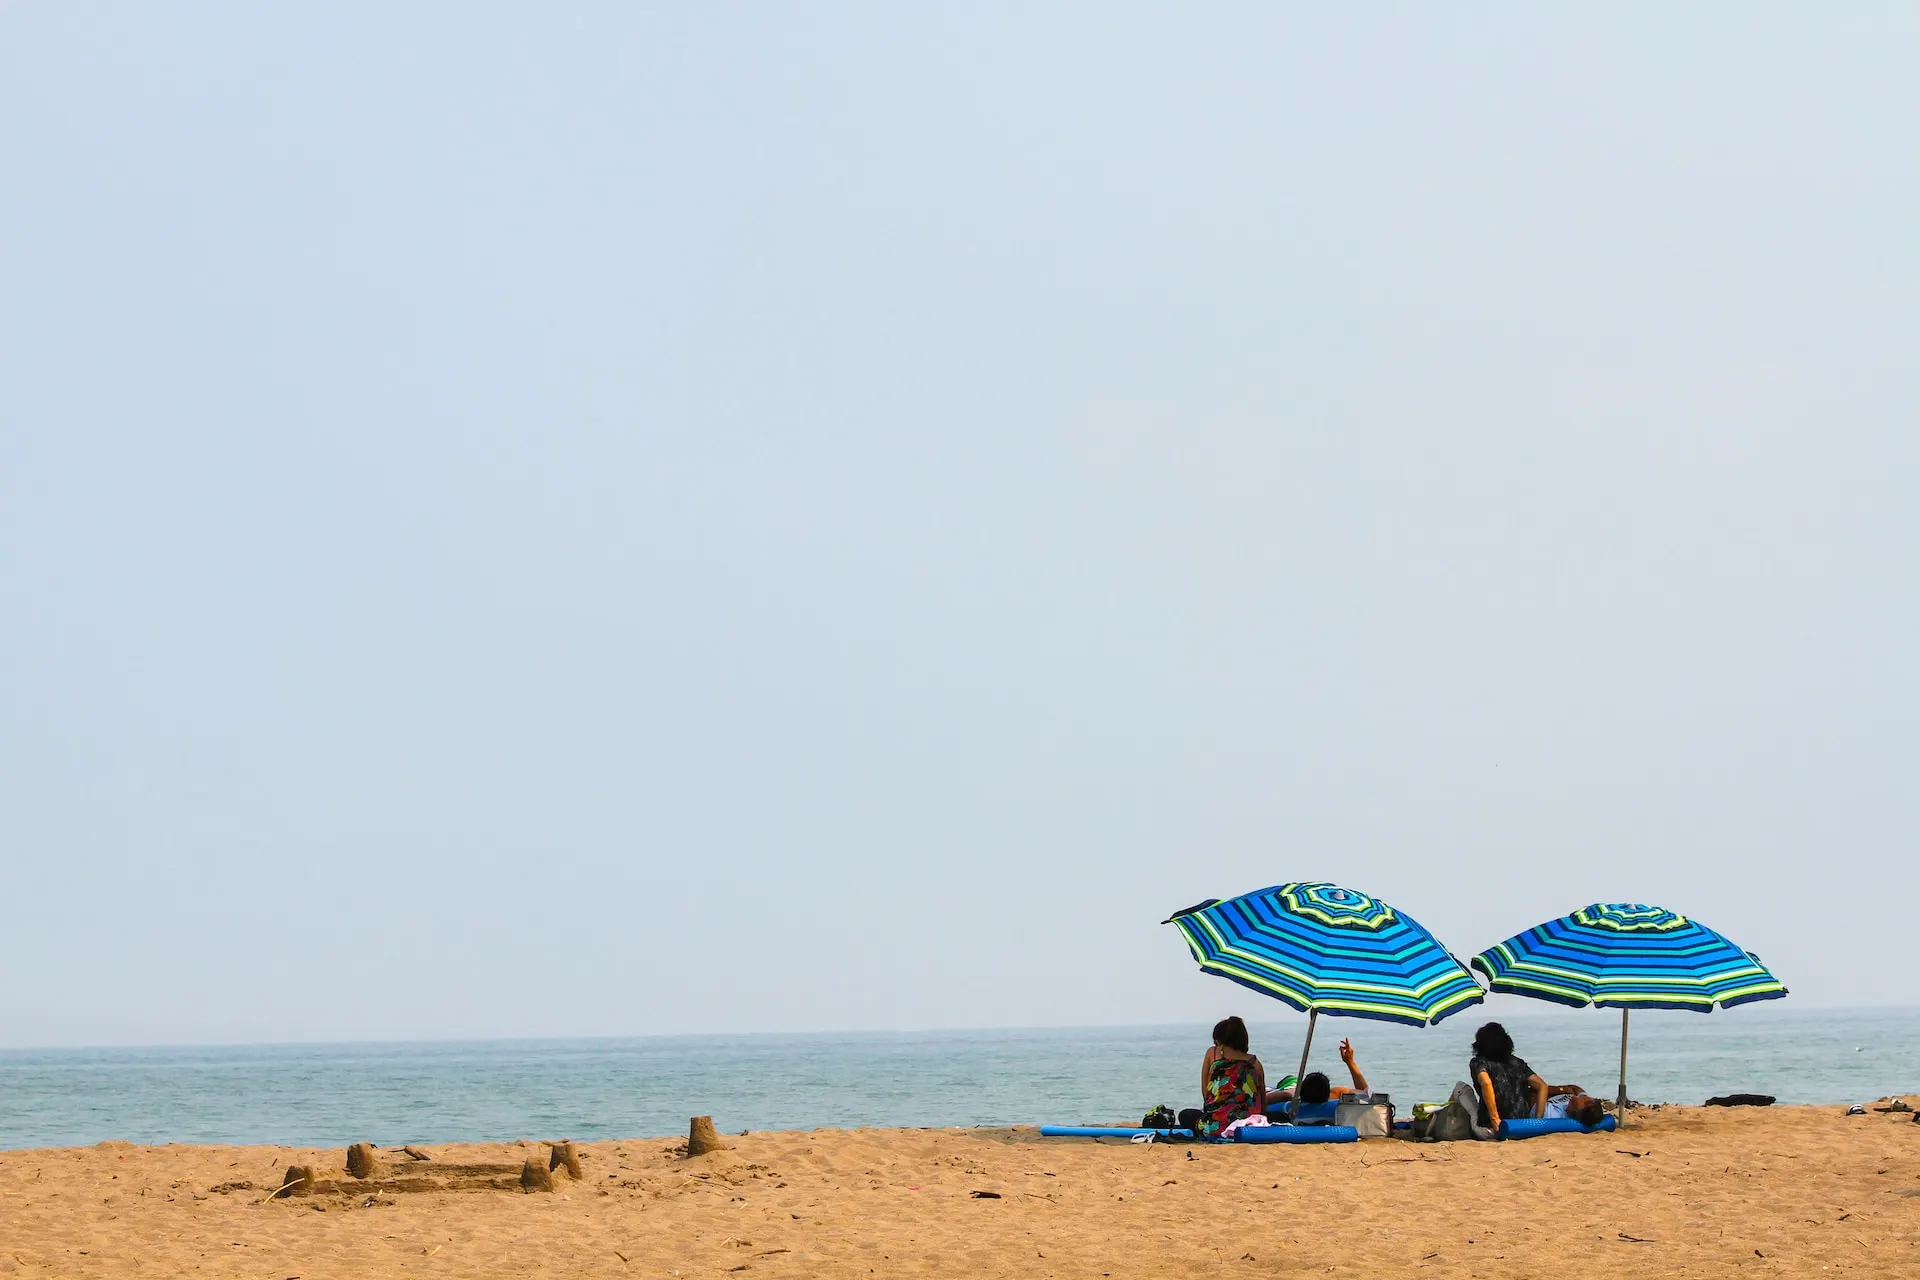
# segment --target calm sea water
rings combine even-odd
[[[567,1137],[583,1139],[684,1133],[689,1115],[710,1113],[723,1130],[808,1127],[993,1125],[1046,1122],[1134,1122],[1154,1104],[1192,1105],[1206,1028],[1157,1026],[1135,1028],[239,1047],[0,1051],[0,1149],[84,1144],[106,1139],[336,1146],[363,1140],[384,1144]],[[1772,1005],[1702,1015],[1643,1013],[1634,1017],[1629,1092],[1642,1101],[1702,1102],[1710,1094],[1739,1091],[1777,1094],[1782,1102],[1843,1103],[1920,1090],[1920,1010],[1800,1011]],[[1341,1080],[1338,1038],[1352,1035],[1372,1084],[1401,1102],[1443,1097],[1465,1070],[1476,1010],[1421,1031],[1342,1019],[1322,1019],[1311,1064]],[[1504,1016],[1521,1052],[1543,1076],[1612,1097],[1617,1074],[1619,1019],[1613,1011]],[[1304,1018],[1253,1024],[1255,1047],[1276,1079],[1297,1066]]]

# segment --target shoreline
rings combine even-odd
[[[786,1128],[718,1129],[722,1140],[831,1136],[932,1134],[975,1135],[1007,1142],[1056,1144],[1125,1142],[1117,1138],[1040,1137],[1041,1121],[1002,1124],[950,1125],[826,1125]],[[107,1151],[119,1153],[274,1151],[320,1158],[329,1153],[343,1161],[348,1144],[171,1141],[150,1143],[118,1138],[106,1138],[90,1142],[23,1148],[0,1148],[0,1159]],[[629,1135],[586,1139],[571,1137],[458,1140],[385,1145],[369,1143],[377,1155],[401,1152],[407,1146],[423,1150],[547,1148],[562,1142],[582,1147],[687,1146],[685,1135]],[[1744,1114],[1748,1115],[1827,1114],[1844,1118],[1849,1103],[1776,1103],[1765,1106],[1712,1107],[1694,1104],[1633,1102],[1630,1106],[1628,1132],[1663,1114]],[[1920,1116],[1920,1089],[1860,1103],[1871,1110],[1900,1099],[1911,1103]],[[1076,1125],[1140,1129],[1130,1120],[1107,1118],[1062,1121]],[[1349,1150],[1376,1149],[1389,1142],[1418,1146],[1451,1145],[1416,1143],[1406,1139],[1374,1140]],[[1168,1145],[1218,1149],[1225,1144],[1178,1140]]]
[[[1846,1117],[1837,1106],[1671,1107],[1637,1110],[1624,1130],[1506,1142],[1428,1144],[1382,1140],[1325,1148],[1042,1139],[1034,1128],[824,1129],[722,1133],[725,1150],[689,1159],[679,1138],[578,1141],[579,1179],[557,1169],[552,1191],[522,1191],[520,1170],[552,1159],[543,1141],[421,1146],[422,1161],[391,1148],[376,1151],[373,1178],[349,1177],[343,1148],[110,1143],[0,1153],[0,1275],[400,1275],[497,1276],[549,1269],[576,1275],[780,1276],[922,1274],[985,1276],[1143,1276],[1302,1274],[1482,1276],[1805,1273],[1827,1267],[1889,1277],[1920,1272],[1920,1125],[1903,1113]],[[269,1199],[290,1164],[312,1166],[316,1185]]]

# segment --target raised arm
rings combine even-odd
[[[1340,1055],[1350,1073],[1355,1091],[1366,1094],[1370,1091],[1367,1080],[1357,1063],[1356,1056],[1349,1039],[1343,1038],[1340,1047]]]

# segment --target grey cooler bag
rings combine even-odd
[[[1354,1127],[1361,1139],[1391,1137],[1393,1112],[1390,1100],[1385,1094],[1351,1096],[1336,1102],[1333,1124]]]

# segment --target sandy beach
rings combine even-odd
[[[1045,1277],[1305,1274],[1451,1276],[1920,1275],[1920,1126],[1905,1115],[1844,1116],[1840,1107],[1725,1110],[1675,1107],[1640,1113],[1625,1132],[1493,1144],[1373,1142],[1339,1147],[1228,1147],[1041,1139],[1031,1130],[826,1130],[728,1135],[729,1149],[689,1160],[676,1140],[608,1141],[579,1146],[580,1179],[557,1176],[553,1192],[522,1192],[517,1175],[530,1154],[546,1164],[541,1142],[425,1147],[426,1161],[382,1149],[371,1180],[349,1178],[341,1149],[123,1145],[0,1153],[0,1274],[24,1276],[220,1276],[312,1280],[364,1276],[853,1276],[907,1274]],[[268,1200],[289,1164],[314,1168],[314,1191]]]

